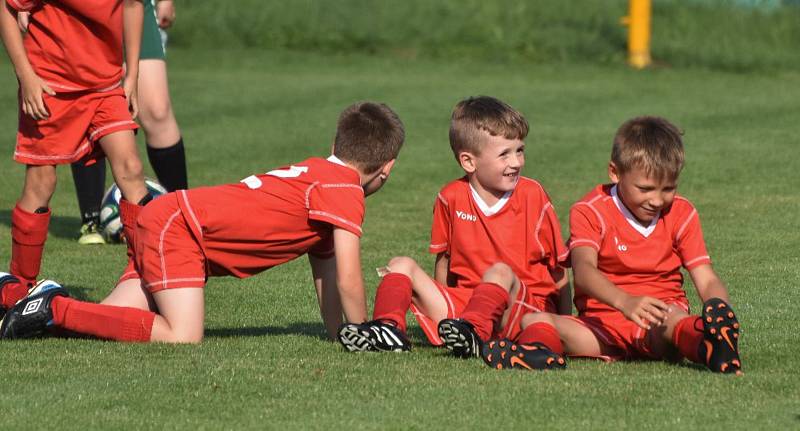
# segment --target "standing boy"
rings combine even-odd
[[[388,350],[395,351],[409,350],[410,344],[406,336],[406,313],[410,307],[430,342],[435,345],[444,344],[460,357],[478,355],[478,338],[487,339],[494,334],[514,338],[519,331],[519,320],[526,311],[559,311],[558,304],[569,304],[564,272],[559,264],[567,256],[556,215],[545,191],[538,182],[520,175],[525,162],[523,141],[528,134],[528,123],[520,113],[501,101],[491,97],[475,97],[458,102],[452,115],[450,130],[450,142],[455,158],[467,175],[444,186],[435,200],[430,252],[436,255],[434,278],[429,277],[410,257],[396,257],[391,260],[376,293],[373,321],[363,324],[352,323],[343,326],[339,334],[340,342],[350,351]]]
[[[171,26],[175,16],[173,0],[144,0],[144,19],[139,67],[138,95],[139,109],[138,119],[144,132],[148,159],[159,182],[168,192],[188,188],[188,182],[183,138],[174,114],[169,93],[165,47],[166,35],[162,29]],[[105,188],[106,164],[102,161],[88,165],[83,161],[72,163],[71,167],[81,215],[81,225],[78,243],[83,245],[102,244],[106,241],[100,233],[99,228],[100,209]]]
[[[49,202],[56,187],[56,166],[105,153],[111,164],[112,172],[124,198],[120,204],[121,216],[126,234],[133,234],[132,223],[141,208],[150,198],[145,187],[133,132],[137,127],[133,120],[137,109],[136,97],[139,52],[142,24],[142,3],[135,0],[4,0],[0,6],[0,34],[13,64],[19,83],[19,127],[14,159],[26,165],[25,181],[21,197],[12,212],[12,251],[10,271],[14,277],[6,279],[0,297],[0,315],[24,296],[38,276],[50,218]],[[15,17],[17,12],[30,12],[30,22],[23,42]],[[123,71],[123,50],[128,69]]]
[[[259,175],[252,175],[238,183],[173,192],[151,202],[137,220],[134,262],[130,262],[118,285],[100,305],[67,298],[64,288],[48,280],[36,286],[28,296],[7,313],[0,327],[0,338],[17,338],[37,335],[49,326],[104,339],[123,341],[201,342],[204,330],[204,287],[208,276],[232,275],[241,278],[253,275],[308,253],[322,317],[329,334],[333,338],[344,316],[348,322],[363,322],[367,318],[360,262],[360,239],[364,214],[364,198],[380,189],[387,179],[404,140],[403,125],[395,113],[386,105],[362,101],[349,107],[340,116],[331,156],[327,159],[313,158]]]
[[[704,242],[697,211],[689,201],[676,194],[679,175],[685,161],[681,131],[667,120],[657,117],[640,117],[629,120],[621,126],[615,137],[608,169],[611,184],[597,186],[572,207],[570,215],[570,251],[576,291],[575,302],[580,315],[576,318],[543,313],[529,314],[523,318],[524,331],[535,337],[546,331],[559,333],[561,337],[536,345],[499,339],[486,344],[483,353],[484,361],[496,368],[537,368],[519,366],[538,349],[544,347],[558,353],[614,359],[646,359],[679,360],[683,357],[717,372],[742,374],[738,348],[739,324],[729,302],[727,289],[714,271]],[[684,289],[681,267],[687,270],[703,303],[701,315],[691,315]]]

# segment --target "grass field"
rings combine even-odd
[[[548,188],[566,232],[568,207],[595,184],[606,181],[605,168],[614,131],[628,117],[646,113],[667,116],[685,129],[687,158],[679,190],[698,207],[715,268],[728,285],[744,329],[741,341],[745,373],[740,379],[713,374],[688,364],[571,362],[566,373],[493,372],[477,360],[457,360],[423,344],[418,326],[411,325],[415,350],[409,354],[348,354],[337,344],[325,341],[305,258],[248,279],[212,279],[207,286],[207,336],[202,346],[137,345],[85,340],[47,339],[0,343],[0,417],[6,429],[473,429],[542,428],[555,429],[676,428],[689,429],[787,429],[800,427],[800,332],[797,281],[800,277],[800,201],[798,171],[800,76],[796,71],[738,74],[692,69],[655,69],[636,73],[621,66],[519,64],[240,50],[172,50],[169,56],[173,99],[186,142],[192,186],[231,182],[310,155],[326,155],[340,109],[358,99],[385,101],[398,111],[407,128],[407,142],[388,185],[368,201],[362,260],[370,299],[378,279],[373,269],[396,255],[411,255],[430,268],[432,259],[426,252],[433,199],[440,186],[461,174],[446,144],[449,113],[457,99],[483,93],[500,97],[524,112],[532,124],[525,172]],[[78,247],[72,237],[80,224],[69,169],[62,167],[42,274],[66,285],[73,296],[99,301],[112,287],[124,263],[122,246]],[[0,74],[0,173],[0,266],[10,258],[10,212],[21,188],[23,168],[11,161],[16,122],[16,84],[6,60]]]

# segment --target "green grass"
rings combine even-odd
[[[311,155],[326,155],[340,109],[358,99],[374,99],[390,103],[405,121],[408,140],[388,185],[368,201],[362,260],[370,298],[378,279],[373,269],[396,255],[411,255],[431,268],[431,257],[426,253],[432,204],[438,187],[460,174],[446,142],[451,107],[462,97],[478,94],[499,96],[524,112],[532,124],[525,174],[539,179],[550,192],[566,233],[568,207],[591,187],[603,180],[613,132],[627,117],[648,113],[667,116],[686,130],[687,163],[679,189],[698,207],[716,270],[728,284],[744,329],[741,344],[746,375],[740,379],[712,374],[692,366],[649,362],[607,364],[573,359],[565,373],[494,372],[476,360],[458,361],[424,345],[418,327],[411,325],[415,351],[409,354],[349,354],[325,340],[304,258],[249,279],[212,279],[207,286],[207,338],[201,346],[169,346],[54,339],[0,342],[2,386],[0,416],[7,429],[265,429],[424,429],[585,428],[786,429],[800,426],[798,289],[800,205],[798,170],[800,73],[733,74],[695,69],[659,69],[635,72],[620,66],[528,64],[300,53],[248,50],[171,50],[169,55],[173,98],[187,147],[192,186],[229,182]],[[79,224],[69,169],[61,168],[42,275],[60,281],[77,297],[98,301],[110,290],[123,266],[123,246],[80,247],[71,239]],[[11,161],[16,122],[14,79],[6,62],[0,80],[0,136],[5,140],[0,156],[0,263],[9,261],[10,211],[21,188],[23,168]]]
[[[566,6],[563,2],[543,0],[390,0],[377,2],[364,0],[295,0],[290,7],[282,0],[237,0],[237,7],[223,8],[213,0],[193,0],[189,6],[178,5],[180,21],[170,35],[173,46],[197,48],[256,48],[348,53],[353,52],[402,58],[479,59],[485,61],[518,61],[541,64],[582,62],[620,65],[625,61],[627,29],[619,20],[628,13],[628,1],[570,0]],[[738,7],[731,0],[653,0],[652,57],[661,66],[697,67],[738,72],[800,69],[800,56],[796,55],[800,39],[800,6],[761,8]]]

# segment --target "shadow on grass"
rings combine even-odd
[[[280,335],[300,335],[317,338],[321,340],[328,340],[324,326],[321,322],[299,322],[283,327],[276,327],[272,326],[258,327],[230,328],[214,328],[205,330],[205,337],[227,338],[232,337],[250,337]]]
[[[49,228],[49,234],[57,238],[72,239],[76,238],[81,225],[80,218],[71,216],[51,216]],[[2,209],[0,212],[0,223],[9,227],[11,227],[11,216],[12,210],[8,209]]]

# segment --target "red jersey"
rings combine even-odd
[[[598,269],[610,281],[629,294],[639,296],[651,296],[666,302],[673,302],[685,299],[681,266],[691,269],[700,265],[711,263],[704,241],[697,211],[687,199],[676,195],[671,206],[663,211],[648,227],[640,226],[616,195],[616,188],[611,185],[599,185],[573,206],[570,213],[570,249],[589,246],[598,252]],[[581,314],[614,311],[618,310],[590,297],[576,287],[575,304]]]
[[[463,177],[448,184],[439,192],[435,203],[429,252],[436,254],[445,252],[449,255],[449,280],[455,279],[455,287],[474,288],[479,284],[483,274],[491,265],[501,262],[509,265],[531,293],[544,298],[556,292],[556,287],[549,270],[555,269],[568,255],[561,235],[559,223],[549,198],[540,184],[532,179],[521,177],[514,190],[508,193],[493,207],[488,207],[472,188],[467,179]]]
[[[202,248],[206,258],[208,274],[213,276],[230,275],[242,278],[253,275],[298,257],[308,252],[323,257],[333,255],[332,231],[335,226],[361,237],[364,214],[364,194],[358,171],[344,165],[334,157],[327,159],[311,158],[296,164],[244,179],[240,183],[192,189],[180,193],[179,204],[184,217]]]
[[[7,4],[18,11],[31,11],[30,22],[24,40],[24,45],[28,59],[37,75],[45,81],[55,92],[70,92],[90,90],[100,91],[109,90],[118,86],[123,76],[123,25],[122,0],[6,0]]]

